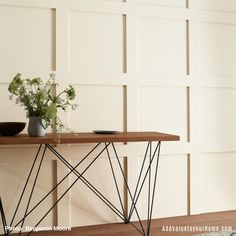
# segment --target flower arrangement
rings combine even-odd
[[[76,97],[75,90],[71,85],[65,89],[57,95],[55,95],[55,89],[58,85],[55,81],[55,74],[51,73],[49,78],[45,84],[40,78],[26,79],[22,79],[22,76],[19,72],[13,79],[9,85],[8,90],[11,94],[9,99],[13,99],[14,95],[16,98],[16,104],[23,106],[27,112],[27,117],[40,117],[42,121],[43,126],[45,129],[49,126],[56,129],[57,132],[62,132],[62,130],[66,128],[62,122],[57,115],[58,110],[62,109],[61,110],[65,111],[68,107],[76,108],[76,105],[71,103]]]

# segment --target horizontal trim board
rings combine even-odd
[[[59,5],[57,0],[48,0],[40,1],[24,0],[18,1],[20,0],[0,0],[0,6],[3,5],[7,6],[24,7],[44,8],[56,8],[62,4]]]
[[[121,14],[127,14],[128,12],[128,7],[126,3],[122,2],[112,2],[100,1],[94,2],[96,1],[80,0],[81,1],[75,0],[70,0],[69,2],[68,0],[67,6],[68,10],[72,11],[76,11],[95,12],[99,12]]]
[[[195,15],[193,11],[189,9],[163,7],[157,6],[149,6],[144,5],[140,6],[137,6],[137,16],[140,17],[152,17],[167,18],[183,20],[192,19]]]
[[[202,11],[204,10],[200,11],[199,12],[199,20],[202,22],[211,22],[225,24],[231,24],[236,25],[236,14],[234,13],[216,12],[208,11],[206,10]]]

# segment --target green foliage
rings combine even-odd
[[[55,83],[55,74],[50,74],[50,77],[45,84],[40,78],[26,79],[22,79],[21,75],[19,72],[13,79],[9,85],[8,90],[11,94],[9,99],[13,99],[14,95],[16,98],[16,103],[24,107],[27,113],[27,117],[34,116],[40,116],[45,126],[45,128],[50,126],[55,128],[55,124],[58,131],[62,131],[65,127],[57,115],[58,110],[62,110],[64,111],[70,106],[74,109],[77,105],[70,103],[76,98],[75,89],[71,85],[65,89],[57,95],[54,95],[55,91],[52,89],[59,85]]]

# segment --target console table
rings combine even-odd
[[[150,231],[156,186],[157,174],[160,153],[161,141],[178,141],[180,136],[155,132],[119,132],[112,134],[79,133],[61,134],[47,134],[43,137],[30,137],[26,134],[14,136],[0,136],[0,145],[37,145],[39,146],[30,169],[17,205],[10,223],[6,219],[3,205],[0,196],[0,210],[4,231],[4,235],[9,235],[13,232],[13,228],[19,228],[19,234],[21,234],[25,220],[32,212],[36,210],[39,205],[70,175],[75,175],[76,178],[65,191],[50,208],[45,210],[45,214],[34,227],[35,229],[57,204],[78,181],[82,181],[91,191],[94,194],[110,208],[124,223],[128,223],[135,227],[137,231],[137,235],[150,236]],[[49,151],[68,168],[69,172],[33,207],[29,209],[30,204],[41,167],[47,149]],[[101,155],[106,155],[109,161],[110,166],[114,183],[118,196],[120,208],[116,207],[115,204],[110,201],[84,177],[85,172],[92,166]],[[127,143],[130,142],[146,142],[146,147],[135,189],[133,193],[129,187],[126,174],[122,167],[115,144],[118,143]],[[76,165],[72,166],[57,150],[55,145],[66,144],[81,144],[85,143],[94,145],[88,153],[80,159]],[[137,204],[141,193],[144,189],[145,182],[148,186],[147,195],[147,220],[145,224],[142,222],[137,208]],[[125,207],[121,195],[120,187],[118,184],[111,156],[115,157],[115,161],[117,162],[119,171],[123,178],[125,187],[127,192],[127,196],[131,203],[129,207]],[[22,218],[19,222],[14,222],[16,216],[25,194],[30,179],[34,180],[31,188],[25,211]],[[95,155],[82,171],[76,170],[84,161],[90,157],[92,153],[96,153]],[[135,213],[137,220],[135,223],[130,220]],[[29,236],[34,230],[27,232]],[[34,169],[36,174],[32,175]]]

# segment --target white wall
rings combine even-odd
[[[74,131],[91,131],[95,129],[130,130],[153,130],[177,134],[181,135],[181,141],[163,145],[159,171],[156,203],[154,217],[174,216],[214,211],[232,210],[236,208],[236,193],[234,180],[235,152],[235,118],[236,84],[235,80],[236,68],[234,64],[236,60],[236,4],[234,0],[230,0],[226,3],[220,0],[122,0],[0,0],[0,69],[1,73],[0,82],[1,115],[0,121],[27,121],[23,109],[16,106],[8,98],[7,86],[14,75],[19,72],[26,76],[41,76],[46,79],[50,71],[55,71],[61,87],[71,83],[76,87],[80,105],[77,111],[64,115],[63,119],[69,124]],[[42,225],[56,224],[77,226],[118,221],[117,217],[112,213],[81,184],[72,189],[67,197],[45,220]],[[0,187],[7,218],[10,218],[29,166],[36,149],[32,147],[0,147]],[[66,171],[57,160],[47,157],[39,184],[37,197],[43,196]],[[128,166],[128,174],[130,183],[133,188],[144,150],[128,143],[128,145],[119,145],[122,163]],[[99,158],[94,168],[87,173],[87,177],[107,193],[111,199],[115,199],[115,191],[111,190],[111,178],[106,178],[110,172],[106,167],[108,163],[107,157]],[[75,164],[90,147],[74,145],[69,147],[63,145],[58,149],[66,155],[71,164]],[[73,180],[72,176],[45,204],[50,205],[60,193]],[[140,206],[142,217],[146,217],[143,197]],[[26,223],[32,223],[34,215]]]

